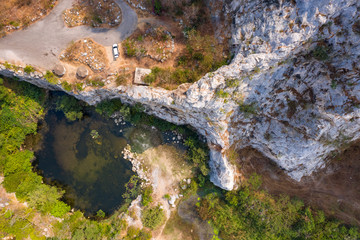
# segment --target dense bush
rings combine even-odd
[[[59,78],[58,80],[58,76],[57,78],[54,73],[50,71],[46,71],[46,75],[45,73],[44,78],[50,83],[56,85],[54,84],[58,84]]]
[[[57,98],[56,105],[56,110],[58,111],[62,111],[67,119],[70,121],[74,121],[83,117],[83,107],[81,103],[73,97],[67,95],[63,95],[63,96]]]
[[[96,105],[96,109],[95,107],[96,112],[102,115],[109,117],[114,113],[117,111],[119,111],[123,104],[122,104],[120,99],[115,99],[111,100],[105,100]]]
[[[40,176],[33,172],[31,162],[34,158],[34,154],[27,150],[19,150],[28,134],[36,134],[37,126],[37,122],[43,115],[43,109],[45,96],[44,91],[24,82],[8,82],[9,88],[0,85],[0,157],[0,167],[1,171],[4,176],[4,186],[8,192],[15,192],[17,197],[21,200],[27,201],[29,205],[39,210],[44,213],[50,213],[58,217],[62,216],[71,209],[64,203],[59,201],[63,193],[56,188],[43,184]]]
[[[150,240],[152,237],[151,233],[144,230],[141,230],[134,227],[129,227],[128,232],[127,230],[127,234],[124,239],[125,240]]]
[[[143,206],[148,206],[153,200],[152,201],[152,196],[153,190],[151,186],[147,186],[149,187],[144,188],[142,194],[142,202],[141,202]]]
[[[219,231],[219,235],[221,239],[236,240],[244,239],[248,240],[253,239],[336,239],[358,239],[360,235],[356,228],[347,228],[336,221],[326,219],[322,211],[316,211],[306,206],[299,200],[291,199],[286,196],[274,197],[259,189],[261,181],[259,176],[254,175],[239,190],[228,192],[222,194],[218,192],[209,193],[200,200],[197,205],[199,214],[203,220],[210,221]]]
[[[64,90],[67,91],[72,91],[73,87],[71,84],[66,81],[62,81],[61,84]]]
[[[187,157],[190,162],[194,164],[195,167],[197,167],[202,175],[206,176],[209,174],[208,161],[209,160],[208,149],[205,145],[200,143],[199,141],[194,138],[190,137],[185,141],[185,145],[189,148],[188,150]]]
[[[318,60],[323,61],[327,60],[329,58],[328,54],[328,50],[329,51],[327,47],[321,45],[317,45],[319,46],[316,46],[314,50],[312,52],[313,57]]]
[[[122,196],[124,199],[125,204],[130,204],[132,200],[136,199],[141,193],[142,192],[141,185],[142,181],[138,176],[134,175],[133,175],[127,184],[125,184],[125,188],[126,188],[125,192]]]
[[[253,103],[245,104],[244,102],[240,102],[238,103],[239,105],[239,110],[244,113],[244,114],[245,117],[249,117],[251,115],[256,115],[257,113],[257,108],[255,103]]]
[[[160,205],[159,205],[155,207],[151,207],[145,208],[142,212],[142,221],[145,227],[147,227],[151,229],[154,229],[161,225],[164,222],[165,218],[165,214],[163,210]]]
[[[35,71],[34,67],[33,67],[29,65],[28,65],[24,68],[24,72],[28,74],[30,74],[30,73]]]

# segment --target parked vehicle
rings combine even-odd
[[[112,51],[113,49],[113,53],[115,60],[119,57],[119,53],[118,46],[117,44],[113,44]]]

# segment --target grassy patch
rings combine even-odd
[[[220,98],[227,98],[231,95],[223,89],[218,89],[215,93],[216,96]]]
[[[44,76],[45,79],[50,83],[54,85],[58,84],[59,82],[59,80],[57,76],[54,76],[56,75],[52,72],[48,70]]]
[[[28,74],[29,74],[35,71],[35,68],[30,65],[28,65],[24,68],[24,72]]]
[[[64,90],[67,91],[72,91],[73,87],[73,86],[66,81],[62,81],[61,84]]]
[[[244,113],[245,117],[249,117],[251,115],[256,115],[257,113],[257,108],[255,103],[251,103],[245,104],[244,102],[240,102],[239,105],[239,110]]]
[[[49,213],[57,217],[61,217],[70,210],[69,206],[59,200],[64,193],[55,187],[49,186],[42,183],[42,178],[32,171],[32,167],[31,163],[34,158],[34,154],[27,150],[22,150],[21,147],[27,135],[36,133],[37,127],[37,121],[43,117],[45,92],[25,82],[14,82],[8,81],[9,88],[0,85],[0,135],[2,139],[2,144],[0,144],[0,169],[5,178],[3,184],[5,188],[8,192],[15,192],[18,199],[27,201],[30,207],[35,208],[45,214]]]
[[[131,76],[130,74],[123,73],[119,73],[121,74],[117,74],[116,77],[115,81],[117,86],[123,85],[127,85],[126,84],[129,78],[130,80]]]
[[[144,209],[142,213],[142,221],[145,227],[152,229],[154,229],[158,227],[164,222],[166,217],[164,212],[162,208],[159,205],[155,207],[149,207]]]

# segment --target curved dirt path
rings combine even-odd
[[[107,29],[92,28],[88,26],[81,26],[70,28],[66,27],[62,18],[62,12],[66,9],[71,8],[72,4],[75,0],[59,0],[59,2],[49,15],[32,25],[27,29],[12,33],[0,40],[0,59],[2,60],[30,64],[41,68],[50,69],[59,61],[58,57],[61,51],[65,49],[70,42],[87,37],[92,38],[97,42],[103,45],[108,46],[120,42],[129,36],[136,28],[138,19],[136,14],[130,6],[122,0],[114,0],[122,10],[122,21],[119,27],[115,28]]]

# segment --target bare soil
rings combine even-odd
[[[243,176],[248,177],[254,172],[262,176],[263,183],[262,187],[270,193],[276,195],[285,194],[302,199],[305,203],[322,210],[329,216],[340,219],[346,223],[360,226],[360,142],[357,142],[342,153],[326,160],[327,163],[325,168],[321,169],[307,177],[303,177],[301,181],[297,182],[292,179],[282,170],[270,160],[257,151],[249,148],[239,151],[239,159],[237,163]]]
[[[86,39],[79,40],[73,43],[61,54],[60,59],[67,62],[71,63],[75,65],[80,63],[86,65],[94,72],[101,72],[108,68],[108,60],[105,49],[103,46],[95,42],[94,40],[88,38]]]
[[[1,1],[0,8],[0,38],[13,31],[26,27],[47,15],[55,5],[58,2],[55,0],[8,0],[4,1]]]
[[[71,9],[64,10],[63,16],[65,23],[68,27],[74,27],[82,25],[86,25],[94,27],[105,28],[109,28],[119,26],[122,20],[122,13],[120,7],[112,0],[77,0]]]

